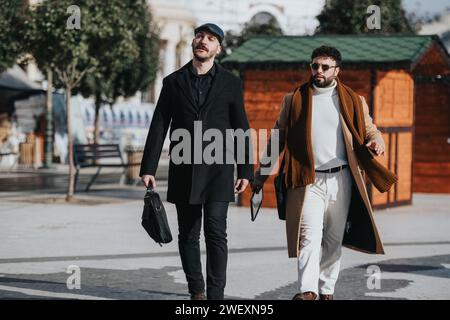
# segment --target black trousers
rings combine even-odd
[[[200,248],[200,237],[202,214],[203,208],[204,226],[204,231],[206,246],[206,268],[207,276],[206,281],[207,289],[206,291],[207,299],[222,300],[224,297],[224,290],[226,282],[226,273],[228,249],[227,244],[226,221],[229,202],[210,202],[208,203],[195,205],[187,204],[176,204],[179,232],[178,243],[181,260],[188,284],[188,289],[191,294],[205,292],[205,284],[202,271]]]

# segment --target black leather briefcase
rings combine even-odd
[[[149,235],[153,240],[161,245],[163,243],[168,243],[172,241],[172,236],[171,231],[169,226],[165,209],[158,193],[151,188],[148,188],[144,198],[144,207],[142,217],[142,225]]]

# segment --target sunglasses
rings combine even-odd
[[[330,66],[326,64],[312,63],[311,62],[310,67],[314,70],[318,70],[320,66],[322,66],[322,70],[325,72],[329,70],[330,68],[334,68],[338,67],[337,65],[333,66]]]

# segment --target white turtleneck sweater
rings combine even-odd
[[[342,129],[339,119],[339,98],[336,87],[337,84],[335,80],[329,87],[321,88],[314,86],[314,93],[312,99],[312,143],[315,166],[315,170],[324,170],[343,165],[348,164],[347,159]]]

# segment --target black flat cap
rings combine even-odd
[[[224,38],[224,33],[222,29],[218,26],[215,24],[211,23],[207,23],[198,27],[194,30],[194,34],[196,34],[200,31],[206,31],[211,33],[216,36],[219,42],[221,44]]]

